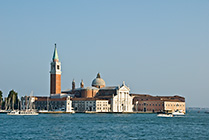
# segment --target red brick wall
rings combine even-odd
[[[138,105],[136,106],[136,110],[146,112],[160,112],[164,110],[164,101],[138,101]]]
[[[50,79],[50,94],[60,94],[61,92],[61,74],[51,74]]]

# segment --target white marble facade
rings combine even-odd
[[[123,85],[119,88],[117,89],[116,94],[115,96],[114,94],[111,100],[111,111],[114,112],[133,112],[133,108],[132,101],[133,100],[132,96],[129,95],[129,91],[130,91],[129,87],[126,86],[124,82]]]

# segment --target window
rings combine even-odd
[[[57,69],[59,70],[59,65],[57,65]]]

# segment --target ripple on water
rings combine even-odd
[[[1,131],[0,139],[2,140],[21,139],[19,140],[34,139],[50,139],[54,140],[65,139],[119,139],[153,139],[151,140],[160,139],[202,139],[209,139],[209,114],[194,113],[190,113],[183,117],[165,118],[160,118],[156,117],[156,114],[81,114],[41,114],[38,116],[8,116],[4,114],[0,114],[0,133]]]

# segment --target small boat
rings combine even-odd
[[[10,111],[5,110],[0,110],[0,114],[6,114]]]
[[[39,113],[38,113],[33,110],[14,110],[6,114],[9,115],[39,115]]]
[[[205,111],[204,113],[209,114],[209,111]]]
[[[40,110],[37,112],[42,113],[48,113],[50,111],[46,110]]]
[[[185,113],[181,110],[177,110],[171,114],[175,115],[173,116],[185,115]]]
[[[161,117],[173,117],[173,114],[167,114],[161,113],[163,114],[159,114],[156,116]]]

